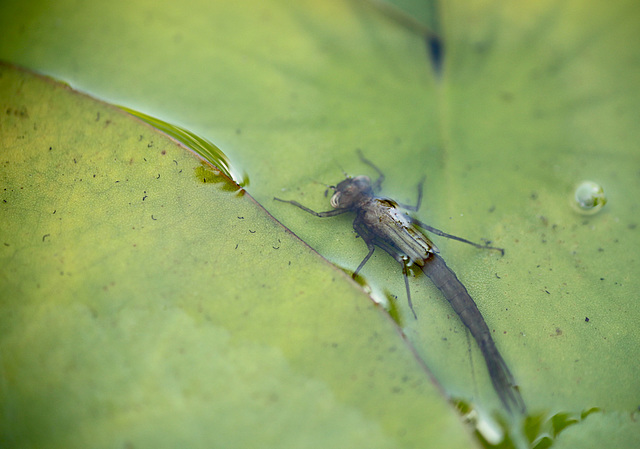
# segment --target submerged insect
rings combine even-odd
[[[513,408],[524,413],[525,406],[509,368],[496,347],[487,324],[467,290],[439,254],[439,250],[418,228],[440,236],[470,244],[478,248],[496,250],[504,254],[503,249],[478,244],[446,233],[423,223],[400,211],[399,207],[412,211],[417,211],[421,205],[423,180],[418,185],[418,198],[416,206],[400,205],[393,200],[376,196],[375,191],[379,190],[384,179],[382,171],[359,152],[360,160],[374,169],[378,174],[377,180],[372,183],[370,177],[364,176],[348,177],[336,186],[329,186],[335,192],[329,202],[334,209],[326,212],[316,212],[295,201],[290,201],[274,198],[275,200],[291,204],[318,217],[330,217],[349,212],[356,214],[353,224],[354,229],[367,245],[368,253],[353,273],[354,278],[373,254],[376,246],[380,247],[402,265],[408,302],[413,315],[417,319],[412,303],[407,273],[409,268],[415,264],[427,275],[443,294],[463,323],[469,330],[476,341],[484,357],[493,386],[508,412]]]

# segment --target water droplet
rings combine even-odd
[[[605,196],[604,189],[598,184],[592,181],[584,181],[578,185],[575,191],[573,204],[575,209],[582,214],[589,215],[597,213],[606,204],[607,200]]]

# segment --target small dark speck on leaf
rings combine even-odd
[[[600,280],[603,281],[606,279],[602,277],[601,276]]]
[[[153,141],[151,141],[147,144],[148,148],[152,148],[153,146]]]
[[[441,73],[444,56],[444,46],[442,40],[436,35],[431,35],[427,37],[426,42],[427,51],[434,73],[439,76]]]
[[[500,96],[503,101],[507,102],[511,102],[513,99],[513,94],[510,92],[501,92]]]
[[[244,219],[244,217],[239,216],[236,218],[240,219]]]
[[[166,155],[166,150],[162,150],[161,153],[162,155]]]
[[[45,234],[44,236],[43,234],[42,241],[44,242],[47,237],[50,237],[50,234]]]
[[[585,317],[585,322],[589,323],[587,322],[589,322],[589,318],[587,317]]]
[[[236,244],[235,249],[238,249],[238,244]]]
[[[151,215],[151,219],[154,220],[158,220],[153,216],[155,215]]]
[[[157,174],[159,175],[155,178],[158,179],[160,178],[160,174]]]
[[[253,234],[254,233],[256,233],[256,231],[249,230],[249,232]]]

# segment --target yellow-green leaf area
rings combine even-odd
[[[446,104],[448,176],[449,216],[482,212],[482,223],[493,223],[481,235],[506,248],[506,257],[486,263],[487,255],[474,255],[472,248],[455,249],[458,261],[477,257],[475,266],[455,265],[472,289],[483,312],[512,363],[529,408],[578,412],[593,407],[630,413],[638,406],[635,393],[640,387],[633,360],[637,359],[640,336],[636,323],[640,317],[634,298],[638,287],[636,248],[640,248],[640,236],[637,231],[638,206],[634,200],[640,190],[637,118],[640,104],[638,46],[640,31],[636,25],[640,10],[635,2],[620,2],[613,7],[595,2],[536,2],[521,8],[507,2],[484,2],[469,5],[449,4],[443,9],[449,52],[448,79],[443,93]],[[604,187],[609,203],[592,217],[579,214],[571,207],[575,190],[582,181],[593,181]]]
[[[581,447],[637,447],[640,443],[640,434],[637,423],[639,412],[635,411],[634,413],[628,414],[623,414],[616,412],[594,413],[585,418],[583,426],[574,426],[570,427],[557,439],[557,449],[565,449]]]
[[[342,272],[315,255],[275,221],[247,195],[218,185],[231,182],[220,174],[217,183],[200,182],[195,174],[203,162],[197,156],[123,111],[98,102],[47,79],[2,64],[0,68],[1,128],[0,279],[0,442],[7,447],[311,447],[470,447],[470,437],[384,311],[372,303]]]

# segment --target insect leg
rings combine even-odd
[[[487,249],[500,251],[503,256],[504,254],[504,249],[480,244],[472,242],[463,238],[448,234],[442,231],[432,227],[416,219],[411,218],[413,223],[423,229],[436,235],[466,243],[478,248],[483,249]]]
[[[408,279],[407,266],[405,261],[401,260],[403,267],[403,274],[406,290],[408,302],[408,304],[413,314],[415,319],[417,320],[417,316],[413,307],[410,291],[409,283]]]
[[[352,277],[355,278],[358,273],[364,266],[373,254],[375,249],[375,246],[367,231],[366,227],[364,226],[356,219],[353,224],[354,229],[356,232],[365,242],[369,251],[368,253],[353,273]]]
[[[370,258],[375,250],[375,246],[370,242],[366,242],[369,250],[368,254],[365,257],[356,269],[351,277],[355,278],[358,273],[364,266]]]
[[[418,197],[417,202],[415,206],[401,204],[399,202],[398,205],[407,210],[412,211],[418,211],[421,205],[421,203],[423,195],[423,189],[424,183],[426,178],[424,176],[419,183],[417,187],[418,191]]]
[[[323,212],[317,212],[310,209],[295,201],[284,200],[274,197],[274,200],[281,202],[288,203],[293,205],[309,213],[318,217],[330,217],[338,215],[350,211],[347,209],[334,209],[329,211]]]
[[[379,176],[378,178],[372,185],[373,190],[376,191],[380,188],[382,183],[384,180],[384,175],[380,169],[374,164],[369,160],[365,158],[361,150],[359,148],[357,151],[361,161],[366,164],[373,168],[378,174]]]

